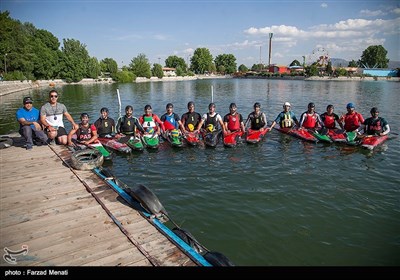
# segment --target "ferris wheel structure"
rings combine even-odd
[[[317,67],[326,67],[328,64],[330,60],[330,57],[328,52],[325,48],[321,47],[314,49],[312,53],[311,54],[307,56],[307,65],[311,65],[315,63],[317,64]]]

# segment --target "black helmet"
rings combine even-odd
[[[89,119],[89,117],[88,113],[81,113],[80,119],[81,118],[82,119],[84,117],[88,117]]]
[[[372,107],[374,108],[371,108],[370,112],[371,114],[378,113],[379,113],[379,111],[377,107]]]
[[[187,106],[189,109],[190,106],[194,106],[195,105],[193,101],[189,101],[191,102],[188,102]]]
[[[100,113],[107,112],[108,113],[109,112],[108,108],[104,107],[102,109],[101,107]]]
[[[151,105],[147,104],[146,106],[145,104],[144,110],[151,109],[152,109]]]
[[[131,105],[127,105],[125,108],[125,111],[128,111],[130,108],[133,112],[133,107]]]
[[[172,103],[168,103],[166,106],[166,109],[170,108],[169,107],[173,108],[174,107]]]
[[[308,108],[315,108],[315,104],[312,102],[311,101],[308,105]]]
[[[334,108],[334,106],[330,104],[330,105],[327,106],[326,110],[328,110],[332,108],[333,110]]]
[[[261,104],[258,102],[254,103],[254,107],[253,105],[254,108],[258,107],[261,108]]]
[[[237,108],[236,104],[235,103],[231,103],[229,107],[230,109],[233,108]]]
[[[215,103],[210,103],[208,107],[209,109],[213,107],[215,108],[216,107]]]

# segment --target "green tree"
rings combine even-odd
[[[126,70],[118,71],[115,75],[115,80],[118,82],[122,83],[126,83],[133,82],[136,78],[136,77],[133,72],[130,71],[125,69]]]
[[[152,76],[160,78],[160,79],[163,78],[164,74],[162,69],[162,65],[157,63],[155,63],[154,65],[153,63]]]
[[[329,75],[333,73],[333,70],[331,61],[329,61],[326,68],[326,71]]]
[[[214,61],[215,63],[215,65],[219,72],[223,73],[232,74],[236,72],[237,68],[236,59],[234,55],[232,54],[221,54],[216,57]],[[224,69],[222,70],[220,72],[220,69]]]
[[[87,68],[87,72],[86,77],[93,78],[91,79],[96,79],[101,75],[101,71],[100,64],[97,59],[98,58],[92,57],[91,57],[88,62]]]
[[[386,68],[388,67],[389,59],[386,58],[387,53],[386,49],[381,45],[374,45],[369,47],[363,51],[361,58],[359,61],[359,65],[363,67],[370,68],[376,68],[374,67],[382,68]]]
[[[244,73],[248,71],[248,68],[243,64],[241,64],[238,69],[240,73],[241,72]]]
[[[210,52],[207,48],[197,48],[194,52],[193,56],[191,58],[191,68],[189,68],[197,74],[203,74],[207,71],[212,72],[213,67],[215,67],[213,64],[213,58]]]
[[[79,40],[69,39],[63,39],[63,44],[62,51],[63,55],[62,57],[63,67],[61,73],[61,77],[65,79],[68,82],[78,82],[87,76],[88,71],[87,71],[90,58],[87,50],[86,49],[86,45],[81,44]]]
[[[184,59],[180,57],[178,57],[174,55],[175,56],[169,56],[165,61],[165,63],[166,67],[175,68],[181,67],[181,69],[187,69],[187,65]]]
[[[114,79],[116,74],[118,71],[118,67],[117,63],[114,59],[110,58],[105,58],[100,62],[100,66],[101,72],[104,74],[102,75],[107,74],[112,78]]]
[[[136,57],[132,59],[130,64],[129,65],[131,70],[135,75],[137,77],[143,77],[150,78],[151,76],[151,69],[150,64],[145,54],[141,53]]]
[[[348,67],[358,67],[358,65],[356,61],[355,60],[351,60],[348,64]]]

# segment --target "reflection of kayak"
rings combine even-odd
[[[216,130],[212,132],[207,132],[203,131],[203,137],[205,145],[209,147],[216,147],[218,143],[222,132],[220,131],[222,130]]]
[[[305,141],[314,142],[314,143],[318,142],[318,139],[312,135],[309,131],[305,129],[289,128],[276,128],[277,130],[281,132],[295,137]]]
[[[131,151],[131,149],[127,144],[119,142],[116,138],[98,138],[98,141],[104,146],[122,153],[130,153]]]
[[[239,138],[240,137],[244,134],[243,133],[240,129],[239,131],[232,132],[223,136],[223,142],[224,146],[228,147],[232,147],[236,146]]]
[[[144,150],[144,146],[140,138],[132,136],[127,142],[127,145],[133,150],[138,151],[142,151]]]
[[[191,132],[189,132],[184,135],[184,139],[186,140],[187,144],[193,146],[197,146],[200,142],[199,133]]]
[[[384,142],[388,139],[388,136],[386,135],[382,136],[365,136],[361,141],[361,146],[368,149],[372,150],[373,149]]]
[[[255,144],[260,142],[265,136],[265,134],[271,129],[267,128],[266,128],[261,131],[260,130],[256,130],[248,129],[247,131],[246,142],[251,144]]]
[[[158,149],[159,147],[159,140],[157,132],[152,134],[148,134],[142,135],[141,139],[143,143],[144,146],[149,149]]]

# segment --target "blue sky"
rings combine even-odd
[[[388,52],[388,58],[393,61],[400,61],[400,2],[388,0],[318,1],[270,1],[266,0],[234,1],[191,1],[137,1],[133,0],[117,1],[90,1],[86,0],[74,1],[43,0],[36,1],[0,0],[0,11],[8,10],[13,19],[31,23],[39,29],[46,29],[58,37],[61,44],[63,39],[76,39],[87,46],[90,55],[100,60],[109,57],[115,59],[119,66],[129,64],[132,59],[141,53],[145,54],[150,63],[162,63],[169,55],[175,55],[188,60],[196,48],[204,47],[209,49],[214,58],[220,54],[233,54],[237,59],[237,65],[243,64],[249,67],[260,62],[268,64],[269,40],[268,34],[272,33],[271,63],[288,66],[295,58],[301,62],[304,55],[308,64],[318,55],[327,53],[329,57],[358,60],[365,49],[371,45],[383,45]]]

